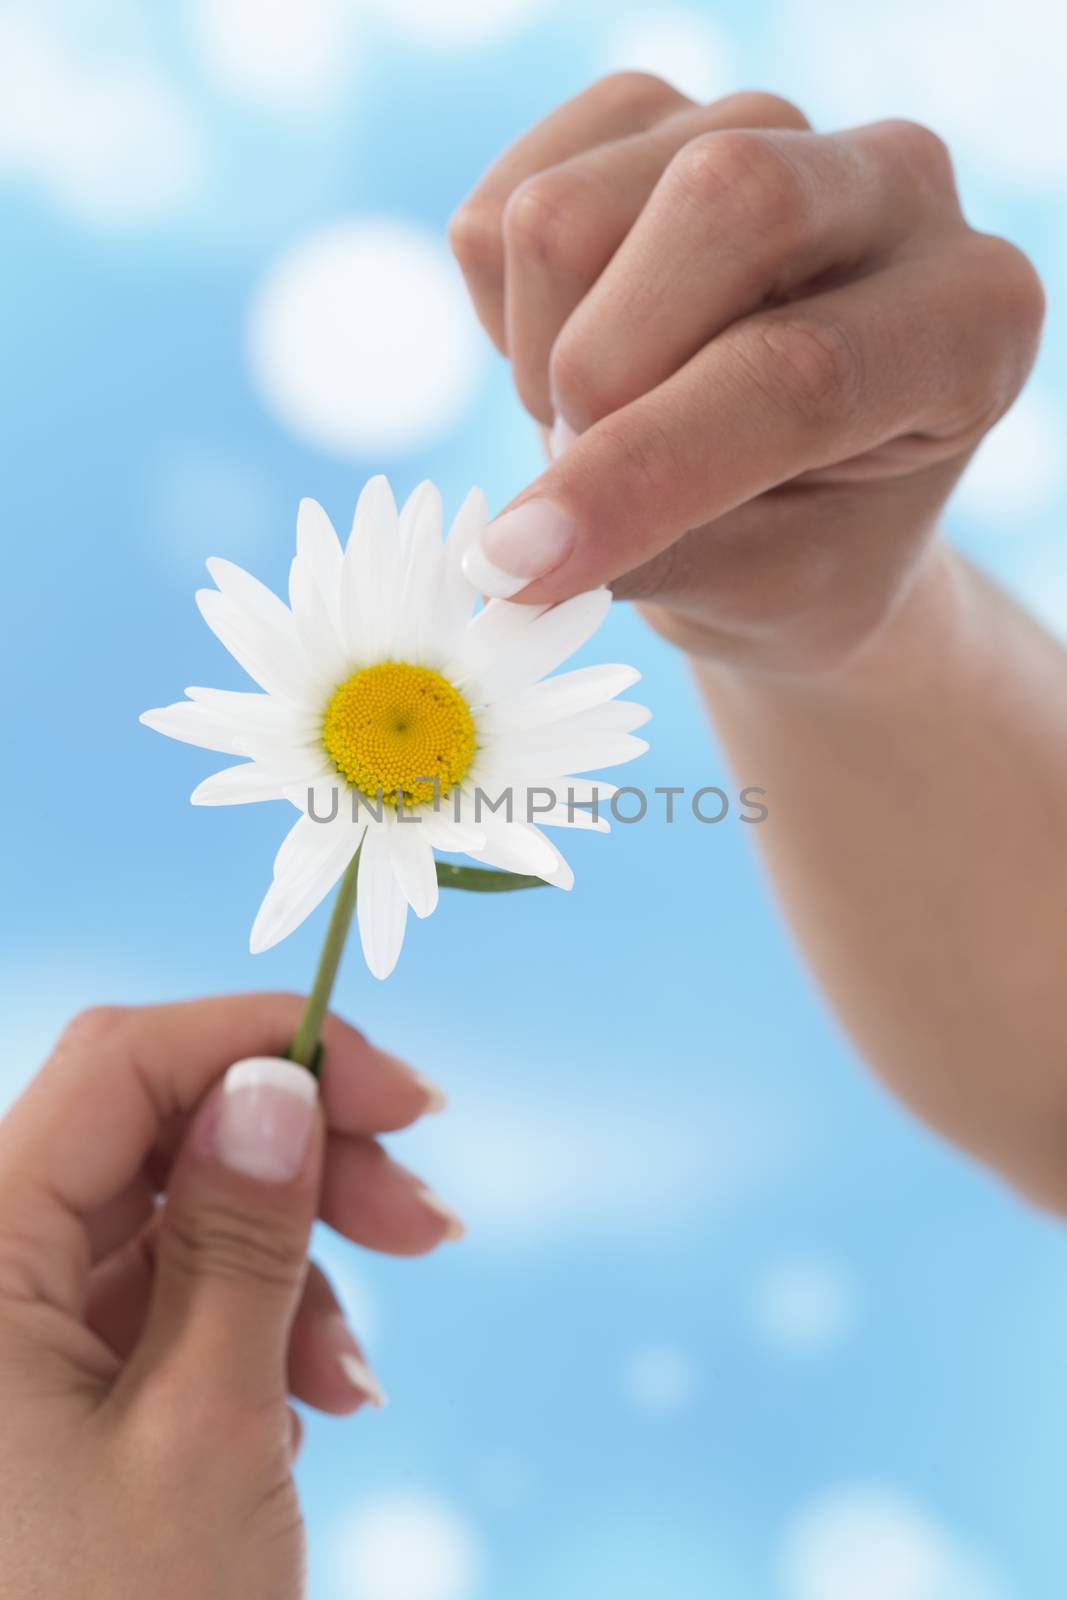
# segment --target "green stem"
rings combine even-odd
[[[289,1059],[307,1068],[317,1075],[321,1050],[319,1036],[323,1019],[327,1010],[357,899],[357,879],[360,850],[358,849],[341,880],[334,902],[314,981],[295,1036],[288,1052]]]

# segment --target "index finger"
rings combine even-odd
[[[478,315],[491,339],[503,353],[507,347],[503,298],[504,249],[500,223],[508,199],[523,180],[588,148],[644,129],[671,113],[693,103],[661,79],[639,72],[623,72],[601,79],[552,112],[499,157],[452,219],[449,230],[450,243],[459,262]]]

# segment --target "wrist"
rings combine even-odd
[[[802,674],[725,661],[691,650],[687,652],[696,675],[708,689],[768,702],[816,704],[871,702],[894,698],[909,687],[919,688],[934,673],[943,674],[968,646],[975,574],[960,554],[939,535],[929,544],[894,603],[877,627],[854,649],[823,671]]]

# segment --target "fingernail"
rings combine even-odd
[[[312,1072],[287,1060],[272,1058],[250,1058],[234,1064],[226,1074],[215,1133],[215,1149],[220,1160],[231,1169],[263,1182],[282,1183],[292,1181],[301,1171],[314,1121],[317,1084]]]
[[[387,1398],[376,1376],[361,1354],[354,1338],[342,1313],[337,1312],[327,1317],[322,1330],[325,1340],[334,1348],[338,1365],[348,1384],[372,1405],[380,1409],[386,1405]]]
[[[563,453],[576,439],[577,433],[561,414],[556,416],[549,435],[548,446],[550,456],[554,459]]]
[[[504,513],[486,527],[480,541],[469,546],[463,557],[462,564],[465,575],[487,597],[509,599],[534,579],[555,568],[566,558],[575,543],[576,529],[572,520],[548,500],[531,499]]]
[[[387,1396],[371,1370],[358,1356],[352,1353],[342,1353],[338,1358],[341,1369],[349,1384],[359,1393],[365,1396],[368,1402],[377,1409],[383,1409],[387,1403]]]
[[[442,1112],[448,1106],[448,1098],[443,1089],[431,1080],[420,1074],[416,1074],[416,1082],[425,1095],[426,1099],[424,1114],[434,1114]]]
[[[422,1185],[417,1191],[420,1199],[427,1208],[446,1223],[445,1239],[452,1242],[462,1239],[466,1233],[466,1226],[456,1212],[429,1188]]]

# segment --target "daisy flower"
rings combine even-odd
[[[632,733],[649,715],[643,707],[615,698],[640,676],[626,665],[593,666],[547,677],[594,633],[608,611],[611,596],[601,588],[548,608],[493,600],[476,612],[477,592],[461,571],[461,556],[487,520],[484,495],[472,489],[443,541],[441,495],[428,481],[417,488],[399,513],[385,477],[366,484],[344,549],[325,511],[312,499],[301,502],[287,604],[249,573],[224,559],[206,563],[217,588],[199,591],[196,601],[207,624],[262,692],[190,688],[184,701],[142,714],[141,722],[173,738],[243,758],[198,785],[193,804],[226,805],[285,799],[302,813],[279,847],[271,884],[251,930],[252,952],[270,949],[303,922],[342,878],[351,885],[366,963],[379,979],[391,973],[402,946],[408,909],[425,918],[438,904],[436,852],[463,853],[479,863],[570,888],[572,870],[541,828],[608,827],[588,806],[613,789],[575,775],[630,760],[648,747]]]

